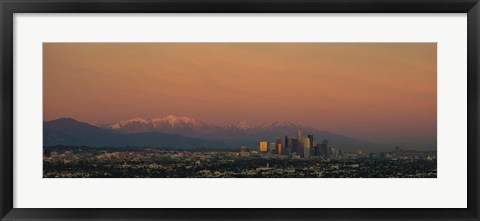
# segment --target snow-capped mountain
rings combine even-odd
[[[221,144],[227,147],[252,146],[257,146],[259,141],[271,141],[278,137],[284,138],[286,136],[296,138],[297,131],[301,130],[304,135],[314,135],[315,141],[319,142],[324,139],[330,140],[335,146],[345,150],[353,150],[363,147],[372,146],[371,143],[356,140],[342,135],[334,134],[320,130],[298,123],[285,122],[277,121],[255,126],[250,125],[245,122],[230,123],[222,126],[218,126],[202,122],[190,117],[170,115],[162,118],[153,118],[149,119],[135,118],[105,125],[91,125],[84,123],[78,124],[84,126],[65,126],[61,129],[55,129],[59,122],[66,122],[71,124],[77,121],[71,120],[66,121],[61,119],[43,123],[47,132],[51,130],[55,132],[43,134],[48,140],[53,141],[47,144],[53,144],[57,143],[62,144],[72,139],[79,144],[84,140],[104,142],[107,144],[106,140],[116,145],[120,143],[142,145],[141,139],[145,139],[143,143],[148,146],[152,143],[157,144],[169,144],[180,143],[191,138],[195,141],[195,145],[205,144],[205,142],[217,145]],[[83,134],[89,134],[88,136],[78,137]],[[81,128],[87,128],[86,132],[82,131]],[[80,131],[71,131],[79,128]],[[184,142],[182,145],[187,146]]]
[[[223,128],[227,129],[242,130],[249,130],[253,128],[253,127],[248,124],[249,123],[243,122],[238,122],[236,123],[231,123],[224,125],[223,124]]]
[[[126,134],[119,133],[110,129],[104,129],[87,123],[81,122],[71,118],[61,118],[55,120],[44,122],[43,127],[43,146],[66,145],[98,147],[113,146],[117,147],[138,146],[169,147],[184,148],[212,147],[219,148],[229,148],[228,144],[220,141],[204,139],[194,138],[177,134],[173,134],[157,132],[132,133]],[[137,119],[129,123],[144,123],[144,121]]]
[[[291,133],[294,133],[298,130],[316,131],[312,128],[299,123],[284,122],[278,121],[255,126],[249,125],[248,123],[241,121],[239,122],[226,124],[222,126],[217,126],[205,123],[193,118],[184,116],[169,115],[162,118],[150,118],[152,119],[135,118],[118,122],[113,124],[101,125],[101,127],[114,130],[125,133],[157,132],[163,132],[178,133],[190,135],[196,135],[200,134],[203,136],[210,134],[228,134],[230,131],[236,135],[243,132],[247,134],[264,133],[276,133],[280,135]]]
[[[136,118],[125,120],[116,123],[100,126],[106,129],[128,134],[151,132],[157,132],[187,136],[195,138],[206,139],[221,140],[236,145],[239,143],[245,143],[245,145],[254,145],[260,140],[268,140],[289,135],[292,136],[296,134],[297,130],[301,130],[305,133],[314,133],[319,131],[299,123],[283,122],[278,121],[254,126],[242,121],[218,126],[211,124],[205,123],[193,118],[184,116],[169,115],[162,118],[154,118],[150,119]]]
[[[199,137],[228,138],[236,136],[257,138],[259,136],[271,135],[284,136],[290,134],[296,134],[297,129],[309,133],[318,132],[318,130],[299,123],[286,122],[276,121],[260,125],[254,126],[242,121],[239,122],[226,124],[222,126],[217,126],[203,122],[193,118],[184,116],[177,116],[172,114],[162,118],[150,118],[152,119],[135,118],[118,122],[113,124],[101,125],[101,127],[125,133],[159,132],[179,134],[195,137]]]
[[[275,132],[280,131],[287,132],[299,130],[303,130],[307,129],[312,131],[316,129],[314,129],[300,123],[283,122],[277,121],[273,121],[275,122],[268,123],[261,125],[256,128],[257,131],[266,132],[270,131]]]
[[[163,118],[154,118],[149,120],[148,122],[152,124],[155,128],[167,125],[173,127],[185,127],[194,129],[196,128],[200,128],[206,125],[204,123],[192,118],[184,116],[180,117],[173,115],[169,115]]]
[[[196,131],[200,132],[211,128],[211,125],[206,124],[193,118],[182,116],[169,115],[162,118],[153,118],[149,119],[137,118],[121,121],[120,122],[106,125],[101,125],[101,127],[115,130],[126,133],[154,132],[183,132],[180,130],[186,130],[189,132]]]
[[[146,124],[147,122],[147,120],[140,118],[134,118],[129,120],[121,121],[112,125],[108,126],[109,127],[112,129],[121,129],[121,128],[126,126],[130,124]]]

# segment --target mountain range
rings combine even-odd
[[[217,148],[226,147],[225,143],[221,142],[188,137],[180,135],[156,132],[147,132],[127,134],[105,129],[69,118],[61,118],[43,123],[43,138],[44,146],[63,145],[81,145],[97,147],[108,146],[122,147],[129,146],[153,146],[170,147],[189,148],[208,147]]]
[[[162,118],[153,118],[149,119],[135,118],[109,124],[93,125],[70,118],[65,118],[44,122],[44,146],[59,145],[117,146],[168,146],[184,148],[210,147],[219,148],[236,148],[242,146],[248,146],[253,147],[258,146],[258,141],[272,141],[277,137],[281,137],[283,142],[284,136],[290,136],[296,138],[297,131],[301,130],[304,135],[313,134],[317,143],[324,139],[328,139],[333,146],[346,151],[367,150],[376,149],[376,145],[369,142],[357,140],[343,135],[333,134],[327,131],[316,129],[299,123],[283,122],[277,121],[255,126],[243,122],[231,123],[219,126],[203,122],[193,118],[181,116],[169,115]]]

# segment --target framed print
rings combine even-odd
[[[1,210],[2,220],[112,220],[116,219],[187,220],[256,220],[263,219],[302,220],[382,220],[386,219],[427,220],[479,220],[478,165],[478,60],[479,1],[280,1],[100,1],[40,1],[1,1],[2,17],[2,61]]]

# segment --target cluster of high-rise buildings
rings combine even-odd
[[[290,155],[295,154],[307,159],[311,157],[328,159],[329,158],[341,154],[341,151],[338,151],[330,145],[329,140],[324,139],[321,143],[316,144],[315,140],[313,135],[307,135],[306,137],[302,134],[301,130],[297,130],[297,138],[285,136],[283,143],[281,137],[277,137],[274,142],[269,143],[266,141],[261,141],[259,146],[261,154],[267,154]]]

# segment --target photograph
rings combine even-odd
[[[320,42],[190,42],[95,43],[77,42],[67,43],[43,42],[43,178],[437,178],[437,43],[415,42],[330,43]]]

